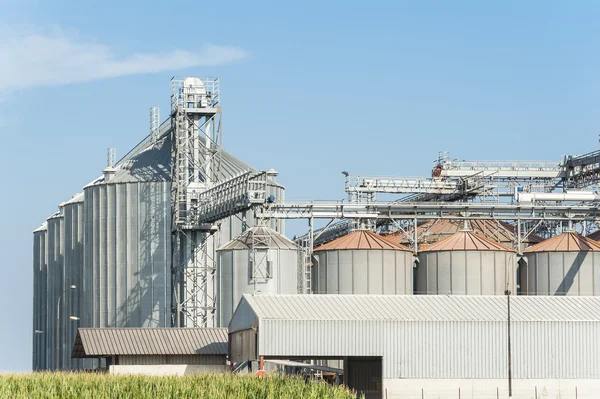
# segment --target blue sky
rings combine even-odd
[[[63,203],[102,171],[108,147],[116,147],[120,157],[148,133],[148,107],[158,104],[166,114],[169,96],[169,79],[174,75],[220,75],[224,116],[223,147],[256,168],[277,168],[289,199],[339,199],[344,197],[342,170],[366,174],[418,176],[428,174],[440,149],[465,159],[559,159],[563,155],[597,150],[600,130],[600,2],[514,1],[314,2],[227,2],[169,1],[149,5],[147,1],[70,1],[0,0],[0,138],[3,142],[0,163],[4,178],[0,199],[4,213],[0,232],[1,302],[5,304],[5,322],[0,328],[0,371],[25,371],[31,368],[32,231]],[[288,233],[301,233],[302,226],[291,224]]]

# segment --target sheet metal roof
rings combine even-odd
[[[270,227],[253,227],[224,245],[217,250],[225,250],[238,249],[242,250],[249,249],[253,242],[255,248],[290,249],[295,250],[299,248],[290,240]]]
[[[109,183],[147,182],[151,181],[160,182],[170,181],[171,176],[170,163],[171,138],[170,134],[165,134],[159,139],[154,144],[151,139],[147,137],[123,158],[119,161],[115,167],[116,171]],[[238,175],[242,172],[255,170],[226,151],[222,151],[221,168],[221,172],[225,178],[230,178]],[[104,178],[100,177],[86,186],[104,183]]]
[[[539,243],[522,251],[525,253],[548,252],[569,252],[592,251],[600,251],[600,244],[592,239],[583,236],[573,231],[568,231]]]
[[[245,294],[242,299],[247,302],[258,317],[263,319],[302,320],[324,320],[330,321],[350,320],[365,321],[372,320],[391,321],[395,320],[414,321],[507,321],[507,296],[423,295],[254,295]],[[600,297],[530,296],[511,296],[511,320],[516,321],[600,321]]]
[[[393,250],[408,251],[412,252],[412,250],[402,245],[387,239],[369,230],[357,230],[337,239],[314,249],[314,252],[326,250],[365,250],[374,249]]]
[[[38,232],[47,231],[48,227],[47,226],[47,222],[43,222],[42,225],[37,228],[33,231],[34,233]]]
[[[586,237],[593,240],[598,241],[600,241],[600,230],[599,230],[587,235]]]
[[[508,251],[515,252],[515,250],[469,230],[462,230],[452,236],[420,250],[420,252],[443,251]]]
[[[97,357],[101,356],[126,355],[226,355],[228,351],[228,330],[224,328],[79,328],[75,341],[71,358]]]
[[[432,244],[458,232],[463,229],[463,220],[438,219],[430,221],[420,224],[417,228],[418,244]],[[516,227],[508,223],[502,221],[484,220],[470,220],[469,223],[471,230],[478,234],[497,242],[506,243],[513,243],[516,239],[515,231]],[[385,237],[391,240],[402,244],[406,244],[410,242],[406,236],[400,232],[396,232]],[[538,243],[544,240],[541,236],[535,234],[531,234],[522,242],[532,244]],[[408,232],[412,235],[414,233]]]
[[[74,195],[73,195],[71,199],[60,204],[58,205],[61,207],[70,204],[84,202],[84,193],[82,192]]]

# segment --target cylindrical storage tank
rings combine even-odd
[[[293,242],[269,227],[253,227],[217,250],[217,322],[219,327],[227,327],[235,309],[243,294],[297,294],[297,265],[298,248]]]
[[[72,285],[77,286],[72,293],[65,293],[65,297],[61,305],[61,336],[65,341],[62,357],[63,368],[73,370],[81,368],[82,363],[81,359],[72,359],[71,355],[77,331],[81,321],[69,319],[71,316],[82,319],[82,305],[84,292],[83,287],[83,210],[84,193],[80,193],[75,195],[68,201],[60,205],[64,216],[64,269],[63,288],[68,288]]]
[[[46,355],[47,368],[54,371],[58,365],[59,370],[62,367],[59,355],[57,363],[57,320],[58,300],[63,290],[64,254],[64,216],[59,211],[47,219],[47,225],[48,229],[47,234],[48,255],[47,278],[47,327],[45,331],[47,357]],[[58,350],[61,350],[63,343],[59,334],[58,345]],[[62,300],[69,298],[68,294],[64,294]],[[65,317],[62,313],[60,317]]]
[[[170,303],[170,255],[171,235],[170,206],[170,143],[164,138],[133,155],[113,169],[105,171],[105,175],[84,188],[84,202],[83,206],[84,232],[83,306],[80,327],[170,327]]]
[[[578,295],[585,296],[600,295],[600,243],[582,236],[574,231],[568,231],[528,248],[524,251],[527,261],[525,267],[521,269],[521,293],[527,295]]]
[[[444,295],[502,295],[508,287],[512,294],[516,294],[516,257],[515,250],[477,234],[470,230],[462,230],[450,237],[420,250],[418,255],[419,261],[416,270],[415,294]]]
[[[388,240],[369,230],[357,230],[313,250],[312,283],[312,292],[316,294],[336,294],[409,295],[413,293],[413,267],[414,259],[412,251],[406,247]]]
[[[34,280],[33,295],[33,349],[32,370],[35,371],[46,369],[46,354],[45,335],[47,328],[47,244],[47,222],[44,222],[38,229],[34,230],[33,261],[33,276]]]

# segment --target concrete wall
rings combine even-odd
[[[390,399],[401,399],[444,398],[453,399],[508,398],[508,381],[504,379],[383,379],[383,398]],[[545,380],[527,379],[512,379],[512,398],[536,398],[545,399],[556,398],[569,399],[596,398],[600,389],[600,379],[549,379]]]
[[[119,355],[116,363],[119,365],[222,365],[226,364],[226,355],[143,355],[139,356],[135,355]]]
[[[221,365],[181,365],[164,364],[160,365],[110,365],[110,374],[120,375],[133,374],[158,376],[165,375],[189,375],[201,373],[222,373],[227,371],[227,367],[225,364]]]

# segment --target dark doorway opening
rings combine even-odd
[[[359,395],[364,394],[365,399],[382,399],[382,357],[348,357],[344,359],[344,383],[352,389],[356,390]]]

